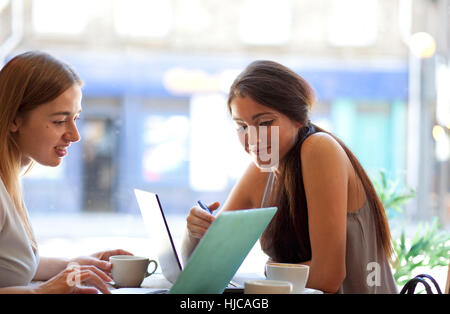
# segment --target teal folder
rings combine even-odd
[[[270,208],[263,208],[243,210],[228,211],[221,213],[211,225],[206,233],[201,240],[192,254],[186,266],[168,293],[175,294],[215,294],[223,292],[244,260],[273,217],[277,209],[275,206]]]

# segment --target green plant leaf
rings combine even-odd
[[[447,266],[450,258],[450,234],[442,231],[437,217],[434,217],[430,223],[419,223],[412,238],[407,240],[404,224],[401,228],[399,236],[392,239],[392,243],[395,257],[392,265],[394,277],[398,285],[402,286],[409,280],[417,267],[426,267],[431,269],[438,266]],[[393,219],[395,213],[401,214],[404,205],[416,196],[416,190],[407,187],[403,187],[398,179],[389,179],[388,173],[383,169],[378,171],[378,176],[373,181],[374,187],[377,194],[385,209],[388,219]]]

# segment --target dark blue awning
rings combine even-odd
[[[86,96],[111,97],[119,97],[123,95],[129,95],[153,97],[167,97],[178,96],[164,86],[163,79],[168,70],[175,68],[182,68],[188,71],[201,71],[212,76],[217,75],[222,71],[231,69],[241,70],[253,60],[248,58],[235,56],[204,56],[198,55],[192,56],[180,55],[104,55],[87,53],[58,56],[73,65],[85,82],[84,92]],[[408,70],[407,63],[397,63],[391,66],[377,67],[369,64],[365,65],[360,63],[356,66],[325,66],[316,61],[317,67],[306,63],[299,58],[297,62],[291,58],[285,62],[281,59],[276,60],[290,67],[310,82],[316,91],[318,99],[322,101],[330,101],[344,98],[348,99],[384,101],[402,100],[406,101],[408,97]]]

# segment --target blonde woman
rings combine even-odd
[[[99,292],[108,293],[106,282],[111,281],[110,275],[111,265],[108,261],[110,255],[132,254],[122,250],[105,251],[88,256],[71,259],[39,257],[37,244],[30,223],[20,187],[20,176],[37,163],[47,166],[56,167],[68,153],[68,149],[71,143],[81,140],[75,123],[81,113],[82,81],[70,66],[45,53],[36,51],[21,54],[10,60],[0,71],[0,293],[95,293]],[[30,285],[32,280],[44,283]]]

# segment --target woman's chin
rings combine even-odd
[[[259,158],[254,158],[253,161],[258,168],[263,171],[268,172],[269,172],[273,171],[273,169],[278,167],[278,162],[276,162],[271,160],[262,162]]]
[[[35,162],[41,165],[49,167],[55,167],[59,166],[62,162],[62,158],[56,158],[58,159],[54,159],[42,161],[35,160]]]

